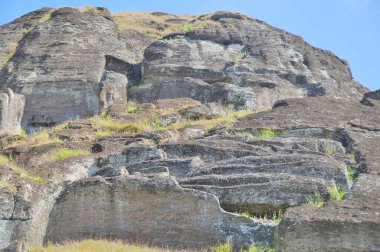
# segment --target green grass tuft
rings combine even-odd
[[[347,172],[349,181],[353,182],[357,179],[358,175],[358,169],[356,167],[352,166],[347,166]]]
[[[194,29],[193,25],[189,23],[187,23],[183,24],[180,28],[180,31],[185,32],[190,32],[194,30]]]
[[[338,186],[335,185],[328,188],[329,197],[330,201],[338,201],[343,200],[345,196],[348,193],[343,189],[342,189]]]
[[[324,202],[323,201],[320,193],[318,192],[314,192],[315,196],[314,198],[308,199],[307,204],[316,206],[318,208],[322,208],[324,206]]]
[[[40,177],[34,175],[30,172],[21,167],[18,166],[13,162],[6,157],[1,155],[0,156],[0,165],[7,166],[11,168],[14,172],[18,174],[20,178],[23,178],[33,180],[35,184],[40,185],[44,184],[44,180]]]
[[[283,133],[281,131],[274,129],[263,129],[259,130],[259,138],[265,139],[268,138],[279,137],[283,136]]]
[[[324,142],[323,146],[323,150],[326,155],[330,157],[332,157],[336,151],[336,149],[334,145],[330,142]]]
[[[59,148],[61,149],[57,149],[54,154],[54,160],[57,161],[70,158],[73,157],[79,156],[90,155],[91,153],[90,151],[84,150],[74,150],[66,148]]]
[[[21,138],[25,138],[23,139],[27,138],[28,135],[27,134],[25,130],[23,129],[22,128],[19,135]]]

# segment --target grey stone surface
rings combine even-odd
[[[9,134],[19,134],[21,131],[21,122],[24,111],[25,101],[25,97],[19,94],[15,94],[12,90],[7,88],[4,93],[0,93],[0,135]]]
[[[45,20],[36,25],[27,33],[23,37],[18,44],[16,52],[1,71],[0,76],[1,88],[9,87],[17,93],[25,95],[26,99],[25,111],[22,122],[24,127],[31,129],[52,125],[66,120],[91,116],[97,114],[110,103],[126,99],[126,76],[117,75],[117,69],[110,69],[108,61],[117,58],[121,61],[128,62],[129,52],[117,36],[117,25],[108,17],[101,14],[70,8],[55,9]],[[112,74],[108,71],[116,72]]]
[[[130,95],[140,101],[149,101],[157,99],[184,97],[189,97],[205,102],[213,101],[234,104],[237,108],[246,107],[255,109],[272,106],[278,99],[312,96],[327,96],[358,100],[367,90],[353,79],[347,62],[327,51],[313,47],[304,42],[302,38],[273,27],[259,20],[253,19],[237,13],[219,12],[198,17],[192,22],[196,25],[200,23],[215,22],[213,27],[197,28],[189,32],[175,33],[151,44],[144,53],[142,84],[140,89]]]
[[[253,221],[246,217],[233,215],[222,210],[216,197],[210,194],[180,188],[174,178],[166,177],[159,177],[149,178],[141,176],[129,176],[111,181],[107,181],[98,177],[91,179],[79,181],[70,186],[60,196],[51,213],[44,242],[62,242],[68,239],[78,239],[85,238],[87,234],[106,235],[115,239],[122,239],[137,242],[142,242],[158,246],[168,246],[174,248],[206,248],[228,240],[232,244],[248,246],[255,244],[260,246],[269,247],[274,246],[276,223],[269,221]]]

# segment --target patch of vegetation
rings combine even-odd
[[[73,157],[79,156],[90,155],[91,153],[90,151],[84,150],[75,150],[67,148],[59,148],[61,149],[57,149],[54,154],[54,160],[57,161],[70,158]]]
[[[8,61],[12,59],[14,55],[14,53],[9,53],[6,55],[0,55],[0,68],[5,65]]]
[[[17,189],[16,189],[15,185],[11,183],[7,180],[3,178],[4,179],[0,179],[0,189],[5,188],[7,188],[9,192],[13,193],[16,192]]]
[[[332,157],[336,151],[336,149],[334,145],[331,142],[327,141],[329,142],[324,142],[323,145],[323,151],[327,156]]]
[[[189,23],[187,23],[183,24],[180,28],[180,31],[188,33],[186,32],[190,32],[194,30],[194,29],[193,25]]]
[[[141,85],[143,84],[139,83],[137,84],[136,84],[129,88],[129,91],[134,92],[141,88],[143,86]]]
[[[127,252],[169,252],[171,251],[166,249],[152,248],[142,245],[130,245],[125,243],[121,241],[95,240],[84,240],[78,242],[70,241],[62,245],[49,244],[45,247],[32,247],[28,248],[27,252],[89,252],[100,251]]]
[[[240,51],[235,57],[235,62],[239,62],[243,59],[248,55],[248,51],[243,49],[243,50]]]
[[[283,132],[279,130],[273,129],[260,129],[259,132],[259,136],[257,137],[264,139],[268,138],[279,137],[283,136]]]
[[[348,156],[350,160],[355,162],[356,161],[356,157],[355,153],[347,153],[347,157]]]
[[[212,248],[211,251],[216,252],[231,252],[236,251],[238,250],[234,249],[230,243],[224,243],[226,244],[221,244]],[[257,246],[252,246],[248,248],[250,249],[241,249],[240,252],[275,252],[275,250],[274,249],[255,247]]]
[[[82,9],[85,11],[90,12],[94,14],[100,14],[100,11],[96,8],[92,6],[88,5],[84,6]]]
[[[19,136],[22,138],[26,138],[28,136],[25,130],[23,129],[21,129]]]
[[[322,198],[320,193],[318,192],[314,192],[315,196],[314,198],[308,199],[307,204],[312,205],[318,208],[322,208],[324,206],[324,202]]]
[[[201,119],[197,120],[185,119],[180,120],[176,123],[171,124],[168,126],[163,126],[159,118],[161,116],[169,113],[174,113],[178,111],[178,109],[173,109],[169,108],[164,111],[157,110],[158,114],[155,119],[151,119],[143,118],[139,121],[125,123],[121,120],[116,119],[106,114],[100,116],[96,116],[89,119],[94,122],[95,126],[94,126],[98,131],[97,135],[100,137],[104,134],[109,135],[113,133],[139,133],[144,131],[149,132],[149,131],[166,130],[180,130],[187,127],[197,125],[204,126],[205,130],[209,130],[214,127],[220,125],[232,126],[239,118],[244,117],[251,114],[257,113],[262,111],[243,110],[235,111],[229,108],[226,113],[216,118],[210,119]],[[127,111],[131,106],[131,110],[135,111],[135,105],[127,104]]]
[[[343,200],[345,196],[347,193],[348,192],[338,186],[335,185],[328,188],[329,197],[330,201],[338,201]]]
[[[61,127],[66,127],[67,124],[63,124],[49,130],[43,129],[35,132],[29,135],[28,136],[24,130],[21,131],[20,136],[21,138],[12,142],[8,145],[5,147],[15,147],[21,145],[30,145],[31,147],[35,147],[53,143],[58,143],[62,141],[57,137],[51,137],[51,134],[56,131],[60,130]]]
[[[113,132],[109,131],[101,131],[96,133],[96,138],[102,138],[113,134]]]
[[[347,172],[349,181],[354,182],[357,178],[359,173],[358,168],[359,167],[353,166],[347,166]]]
[[[50,21],[51,20],[53,16],[52,17],[52,13],[48,13],[43,16],[41,18],[39,22],[41,23],[45,23]]]
[[[40,185],[42,185],[44,182],[42,178],[34,175],[30,172],[21,167],[17,166],[14,162],[8,159],[7,157],[0,155],[0,165],[7,166],[11,168],[14,172],[18,174],[20,178],[23,178],[33,180],[35,184]]]
[[[132,114],[136,113],[138,108],[135,103],[136,102],[130,101],[128,103],[127,101],[126,107],[127,113]]]
[[[269,220],[278,222],[282,222],[281,221],[283,217],[283,212],[281,211],[270,213],[256,214],[258,215],[253,214],[248,211],[243,211],[245,212],[239,212],[236,214],[248,217],[254,219],[265,220]]]

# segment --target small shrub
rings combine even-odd
[[[336,149],[334,145],[330,142],[324,142],[323,147],[323,151],[327,156],[332,157],[336,151]]]
[[[190,32],[194,30],[194,26],[193,28],[192,24],[188,23],[183,24],[180,28],[180,31],[185,32]]]
[[[323,201],[320,193],[318,192],[314,192],[315,196],[314,198],[308,199],[307,204],[316,206],[318,208],[322,208],[324,206],[324,202]]]
[[[129,114],[133,114],[136,113],[137,109],[137,107],[129,107],[128,106],[127,111]]]
[[[347,172],[349,181],[353,182],[357,179],[358,173],[358,169],[355,167],[351,166],[347,166]]]
[[[276,137],[280,137],[284,134],[280,131],[275,129],[262,129],[260,130],[259,131],[259,138],[264,138],[262,139]]]
[[[235,57],[235,62],[239,62],[243,59],[248,55],[248,51],[244,50],[241,50]]]
[[[22,128],[19,135],[21,138],[25,138],[24,139],[28,136],[25,130],[23,129]]]
[[[338,201],[343,200],[347,192],[339,187],[335,185],[328,188],[329,197],[330,201]]]
[[[57,161],[73,157],[78,156],[90,155],[92,153],[86,150],[74,150],[66,148],[59,148],[61,149],[57,149],[54,154],[54,160]]]

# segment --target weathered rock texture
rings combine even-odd
[[[126,76],[127,68],[121,70],[114,67],[110,63],[114,58],[127,65],[129,53],[122,42],[118,40],[117,26],[106,11],[97,13],[69,8],[62,8],[52,11],[46,18],[28,31],[18,44],[16,52],[0,73],[0,82],[3,87],[7,87],[26,96],[26,103],[22,126],[29,128],[35,128],[52,125],[66,120],[91,116],[99,113],[110,104],[125,101],[126,97],[126,87],[128,80]]]
[[[22,95],[14,94],[12,90],[8,88],[5,93],[0,93],[0,135],[7,134],[19,134],[21,130],[21,122],[24,110],[25,102],[25,97]]]
[[[347,63],[330,52],[315,48],[304,42],[302,38],[273,27],[261,21],[237,14],[222,12],[200,16],[191,22],[195,29],[188,31],[169,35],[149,46],[144,53],[142,87],[132,97],[141,101],[148,101],[165,98],[190,97],[204,102],[211,101],[231,103],[238,107],[259,108],[271,106],[277,100],[283,98],[314,96],[324,96],[339,97],[347,99],[360,99],[365,89],[361,85],[354,81]]]
[[[92,179],[81,181],[70,186],[60,197],[54,207],[49,219],[49,223],[45,237],[46,241],[63,242],[69,239],[82,239],[90,235],[111,237],[115,239],[121,239],[133,242],[141,242],[158,246],[164,246],[168,244],[173,247],[188,248],[203,248],[209,245],[228,238],[232,244],[250,246],[253,242],[260,246],[273,246],[274,237],[276,233],[276,224],[270,221],[264,222],[255,222],[246,217],[238,216],[224,212],[219,206],[217,198],[213,195],[191,190],[182,189],[173,178],[160,176],[150,178],[139,176],[128,176],[106,180],[96,177]]]
[[[255,246],[291,251],[379,251],[380,231],[380,128],[379,91],[369,92],[353,80],[347,63],[329,52],[311,47],[298,37],[237,13],[221,12],[206,15],[177,17],[163,13],[144,14],[145,36],[130,29],[137,23],[121,25],[123,20],[116,16],[118,27],[107,10],[100,8],[72,9],[41,9],[1,27],[0,47],[6,54],[10,44],[18,43],[13,56],[8,58],[0,73],[1,93],[1,129],[18,128],[20,122],[30,130],[75,118],[87,117],[104,112],[105,116],[71,121],[47,132],[43,131],[24,138],[20,136],[1,136],[0,177],[0,249],[22,250],[29,246],[95,236],[142,242],[172,248],[206,248],[228,241],[237,248]],[[241,112],[231,115],[231,107],[222,107],[221,103],[232,104],[237,108],[259,108],[273,105],[271,110],[236,119]],[[337,187],[349,192],[342,201],[330,202],[330,190]],[[143,48],[160,35],[175,27],[168,24],[185,24],[181,29],[151,44],[141,56]],[[64,148],[76,150],[82,155],[61,159],[55,155]],[[306,203],[319,194],[326,205],[319,209]],[[286,212],[281,222],[265,220],[282,212]],[[152,103],[125,103],[127,96]],[[239,216],[240,212],[249,212],[253,217]],[[140,37],[142,47],[134,49]],[[23,112],[23,95],[26,104]]]
[[[355,153],[356,159],[361,161],[360,172],[359,176],[345,200],[332,203],[318,209],[303,206],[289,209],[280,225],[281,247],[282,251],[378,251],[379,247],[380,215],[380,203],[379,199],[380,187],[379,178],[380,161],[379,157],[380,149],[380,117],[378,105],[368,106],[353,102],[346,102],[341,100],[321,98],[308,98],[279,101],[274,106],[275,108],[271,111],[245,118],[236,126],[236,130],[253,131],[262,128],[270,127],[283,130],[285,136],[302,135],[306,137],[327,137],[341,141],[350,151]]]

